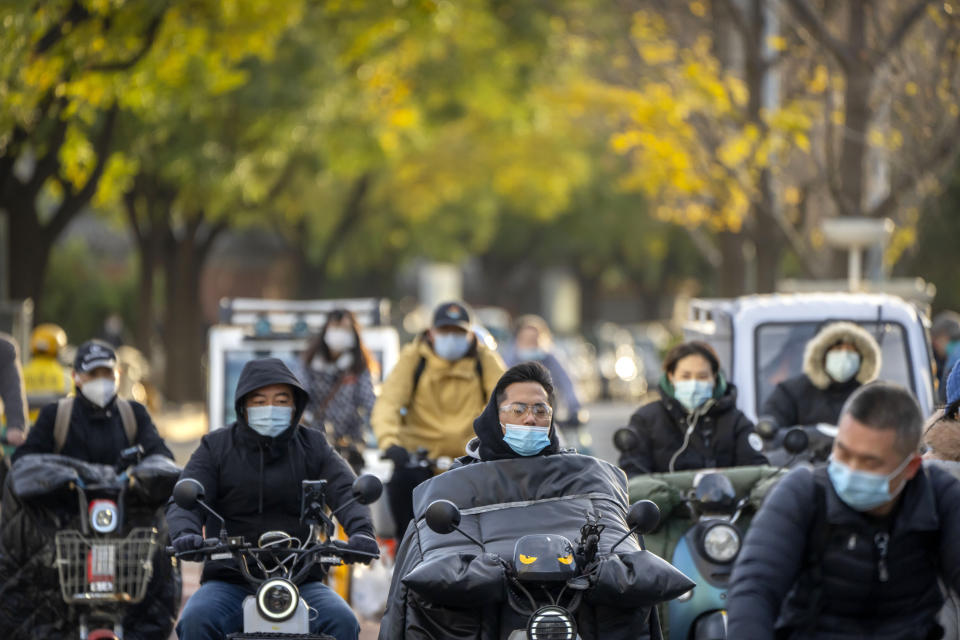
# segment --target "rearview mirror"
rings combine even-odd
[[[655,529],[658,525],[660,521],[660,511],[656,504],[649,500],[640,500],[632,505],[627,516],[627,525],[641,535],[645,535]]]
[[[369,474],[365,474],[358,477],[354,482],[352,488],[353,497],[361,504],[368,505],[379,499],[382,494],[383,489],[383,485],[380,479],[373,475]]]
[[[809,445],[809,435],[800,427],[793,427],[785,434],[783,442],[783,447],[788,453],[796,455],[806,450]]]
[[[205,497],[205,490],[202,484],[194,478],[183,478],[176,483],[173,490],[173,498],[175,503],[180,507],[184,509],[191,510],[195,508],[200,500]]]
[[[633,429],[625,427],[619,429],[614,433],[613,440],[614,445],[620,452],[625,453],[634,450],[639,444],[639,439]]]
[[[755,431],[759,436],[765,440],[772,440],[776,434],[778,428],[775,419],[769,416],[760,416],[756,424]]]
[[[446,534],[450,533],[456,529],[460,522],[461,516],[459,508],[452,502],[448,500],[442,499],[433,502],[428,506],[424,515],[428,527],[433,531],[439,534]]]

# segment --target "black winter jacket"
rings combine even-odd
[[[753,430],[754,425],[736,406],[737,393],[734,384],[728,384],[724,394],[692,414],[671,396],[665,385],[661,381],[661,399],[643,406],[631,416],[629,427],[635,431],[639,441],[637,447],[620,455],[619,466],[631,477],[637,474],[766,464],[767,460],[760,452],[762,442]],[[677,456],[674,467],[670,469],[670,461],[683,447],[686,433],[692,421],[695,426],[687,447]]]
[[[114,399],[104,408],[95,405],[78,392],[73,406],[67,438],[59,454],[92,463],[112,465],[116,464],[122,451],[134,444],[142,444],[145,456],[157,454],[173,459],[173,455],[163,442],[144,405],[130,401],[137,424],[137,435],[135,443],[129,443]],[[58,403],[51,403],[42,409],[35,424],[30,429],[26,440],[14,453],[12,459],[14,463],[24,455],[39,453],[55,453],[54,430]]]
[[[833,382],[823,389],[816,387],[805,373],[777,385],[764,404],[760,415],[773,418],[778,427],[789,427],[800,425],[808,426],[823,423],[832,425],[836,424],[844,404],[849,396],[862,385],[855,378],[843,383]]]
[[[328,444],[322,432],[301,426],[299,421],[309,397],[298,380],[278,358],[266,358],[248,362],[241,373],[235,395],[238,420],[230,426],[205,435],[184,469],[181,478],[194,478],[204,486],[207,503],[225,519],[227,533],[254,543],[265,531],[282,530],[304,540],[309,528],[300,522],[301,480],[327,480],[326,497],[328,506],[334,509],[352,497],[352,484],[355,477],[349,466]],[[262,436],[247,425],[243,416],[243,398],[252,391],[271,384],[287,384],[294,388],[295,404],[293,426],[274,438]],[[171,502],[166,511],[172,540],[184,534],[200,534],[205,523],[207,537],[216,537],[220,524],[210,516],[204,521],[201,511],[186,511]],[[355,503],[342,510],[338,517],[348,535],[361,533],[374,536],[369,507]],[[201,581],[216,580],[246,583],[233,559],[205,562]],[[310,575],[311,580],[323,578],[319,567]]]
[[[609,557],[611,547],[628,531],[626,482],[623,473],[608,463],[586,455],[569,454],[520,457],[468,464],[427,480],[414,490],[414,518],[399,547],[386,612],[380,626],[379,640],[501,640],[514,629],[525,627],[528,617],[519,615],[505,602],[506,574],[491,553],[512,561],[517,540],[525,534],[552,534],[564,536],[576,544],[587,514],[599,514],[605,527],[600,536],[598,557]],[[650,606],[677,596],[693,587],[692,582],[660,558],[639,550],[635,537],[628,536],[614,554],[632,554],[643,563],[632,574],[621,574],[603,598],[597,594],[601,585],[608,585],[602,566],[590,574],[599,586],[586,592],[576,614],[579,636],[585,640],[661,640],[659,622]],[[482,550],[457,532],[441,535],[430,530],[423,517],[432,500],[449,499],[461,509],[460,528],[483,544]]]
[[[729,596],[729,637],[747,640],[774,638],[774,627],[782,638],[829,640],[917,640],[937,637],[936,616],[944,600],[937,583],[938,568],[945,582],[956,590],[960,583],[960,482],[941,469],[925,467],[907,484],[891,517],[878,520],[849,508],[835,493],[824,470],[796,469],[783,478],[767,498],[751,525],[732,575]],[[888,534],[886,566],[888,580],[881,581],[883,536]],[[816,592],[820,603],[813,628],[808,622]],[[825,505],[825,519],[816,519],[818,503]],[[822,487],[822,501],[817,498],[816,482]]]

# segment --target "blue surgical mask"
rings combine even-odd
[[[842,349],[833,349],[826,354],[825,363],[825,370],[832,380],[841,383],[847,382],[856,375],[860,368],[861,364],[861,357],[858,352]]]
[[[894,471],[888,474],[882,474],[853,470],[848,466],[836,460],[831,458],[828,467],[828,474],[835,491],[842,501],[852,508],[858,511],[867,511],[881,506],[893,500],[907,483],[902,483],[895,493],[890,491],[890,481],[903,471],[914,457],[911,453]]]
[[[503,439],[513,451],[522,456],[534,456],[550,444],[549,432],[550,426],[543,427],[508,424],[504,425],[505,433]]]
[[[458,360],[466,355],[470,347],[469,334],[463,333],[439,333],[434,335],[433,340],[433,348],[435,353],[440,357],[449,361],[454,361]]]
[[[702,405],[713,396],[715,386],[713,382],[694,380],[682,380],[674,383],[674,397],[679,402],[689,411],[693,411]]]
[[[267,437],[276,437],[286,430],[292,424],[293,408],[288,406],[280,406],[266,405],[246,408],[246,419],[249,426],[258,433]]]

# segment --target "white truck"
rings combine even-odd
[[[876,339],[881,348],[882,364],[879,379],[896,382],[913,391],[925,415],[930,415],[934,409],[932,358],[928,331],[929,321],[924,312],[897,296],[879,293],[795,293],[745,296],[733,299],[695,299],[691,301],[689,319],[684,326],[685,340],[699,339],[711,344],[718,353],[724,371],[738,389],[738,406],[751,420],[756,421],[764,402],[780,381],[801,374],[804,346],[824,325],[834,321],[851,321],[867,329]]]

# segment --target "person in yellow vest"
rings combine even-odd
[[[394,464],[394,473],[387,487],[387,496],[399,539],[413,516],[412,491],[417,485],[432,475],[432,471],[410,464],[410,453],[422,447],[430,458],[448,457],[452,459],[463,455],[467,444],[473,436],[473,420],[482,412],[493,389],[506,368],[498,353],[487,348],[474,334],[469,310],[460,302],[447,302],[436,307],[431,328],[403,348],[394,367],[382,386],[381,393],[372,410],[371,424],[381,450]]]
[[[73,389],[69,372],[60,362],[58,358],[60,352],[67,344],[66,332],[60,326],[50,323],[44,323],[34,328],[30,340],[31,360],[23,367],[24,384],[28,400],[30,425],[35,422],[41,408],[71,393]]]

